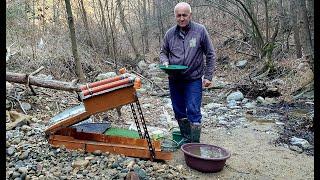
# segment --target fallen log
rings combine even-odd
[[[22,84],[33,85],[46,88],[54,89],[72,92],[76,91],[77,92],[81,92],[79,85],[75,85],[75,84],[71,82],[67,82],[54,80],[45,79],[30,75],[26,74],[16,73],[10,72],[6,72],[6,81],[11,82],[18,83]]]

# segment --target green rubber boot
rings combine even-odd
[[[182,134],[182,139],[179,143],[179,147],[184,144],[187,143],[191,142],[190,139],[190,123],[188,119],[187,118],[183,118],[181,119],[177,119],[180,130],[181,136]]]
[[[191,135],[190,141],[193,143],[200,143],[201,126],[201,123],[190,123],[190,137]]]

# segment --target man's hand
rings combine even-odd
[[[165,62],[162,64],[166,67],[170,66],[169,65],[169,62]]]
[[[206,79],[203,79],[202,85],[204,86],[202,87],[208,87],[212,85],[212,82]]]

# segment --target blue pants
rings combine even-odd
[[[185,81],[169,79],[169,85],[170,93],[173,109],[175,116],[176,119],[187,118],[189,121],[201,123],[201,119],[202,117],[200,107],[201,107],[202,95],[202,79],[200,79],[189,81]]]

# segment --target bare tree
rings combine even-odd
[[[71,42],[73,55],[74,57],[76,69],[76,73],[80,81],[83,82],[85,81],[85,77],[83,72],[82,65],[78,56],[77,47],[75,32],[75,30],[73,18],[71,7],[70,0],[65,0],[67,14],[68,16],[68,21],[70,33]]]
[[[148,17],[147,10],[147,4],[146,0],[143,0],[142,10],[143,14],[143,33],[142,33],[143,35],[144,49],[145,47],[144,52],[147,53],[149,52],[149,39],[148,35],[149,29]]]
[[[115,25],[116,17],[116,10],[114,6],[114,1],[112,0],[110,4],[107,0],[106,2],[107,14],[108,22],[111,34],[112,48],[111,54],[115,64],[115,70],[116,72],[118,68],[118,64],[116,60],[117,52],[117,48],[116,31],[116,23]]]
[[[313,52],[313,48],[312,43],[310,30],[309,25],[308,15],[307,11],[306,4],[305,0],[297,0],[298,4],[299,13],[298,14],[299,17],[300,33],[303,36],[300,36],[304,55],[309,62],[312,68],[312,70],[314,70],[313,66],[314,62],[313,61],[314,57]]]
[[[110,43],[108,31],[106,22],[105,17],[105,13],[104,8],[102,4],[102,1],[100,0],[98,0],[101,14],[101,17],[102,21],[101,21],[104,32],[106,43],[106,54],[108,54],[109,56],[110,52]]]
[[[79,5],[81,10],[82,20],[84,24],[84,26],[86,30],[87,35],[89,40],[90,46],[94,48],[95,50],[95,45],[94,45],[90,31],[88,22],[87,13],[84,5],[83,0],[78,0]]]
[[[121,0],[117,0],[117,4],[119,12],[120,17],[120,21],[123,28],[131,45],[132,49],[133,48],[135,55],[136,58],[140,56],[140,54],[135,44],[132,34],[129,29],[126,22],[124,14],[124,10],[122,6]]]
[[[311,44],[314,49],[314,1],[312,0],[307,0],[307,5],[308,15],[309,25],[311,37]]]
[[[297,58],[301,58],[302,56],[302,52],[300,40],[299,28],[297,22],[297,14],[298,12],[297,5],[296,1],[292,0],[294,1],[290,1],[290,10],[291,22],[293,30],[293,31],[295,46],[296,51],[295,49],[296,56]]]

